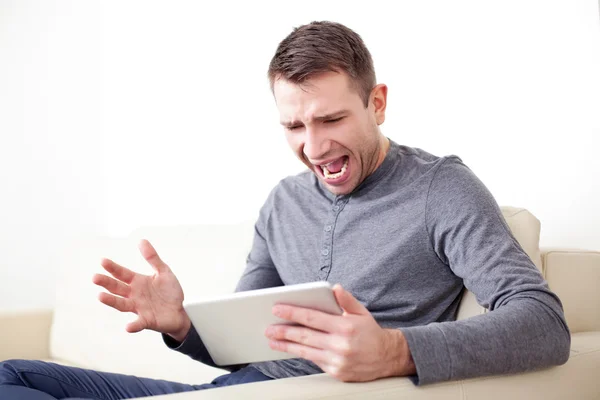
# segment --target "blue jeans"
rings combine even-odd
[[[249,366],[232,373],[218,377],[209,384],[194,385],[151,379],[119,374],[100,372],[39,361],[21,360],[9,360],[0,363],[0,400],[53,400],[71,398],[79,398],[103,400],[116,400],[147,396],[160,395],[199,390],[252,382],[263,381],[271,379],[254,368]]]

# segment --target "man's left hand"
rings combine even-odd
[[[405,337],[399,329],[382,329],[367,309],[355,298],[338,284],[333,289],[337,302],[344,311],[341,317],[314,310],[287,305],[275,305],[272,313],[280,318],[300,324],[302,326],[272,325],[264,332],[270,340],[270,347],[275,350],[286,352],[311,361],[318,365],[323,371],[342,381],[368,381],[390,376],[403,376],[415,374],[416,370]]]

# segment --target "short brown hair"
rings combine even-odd
[[[315,75],[326,72],[345,72],[350,78],[352,86],[358,93],[367,108],[370,92],[376,84],[376,78],[371,55],[360,36],[352,30],[341,24],[327,21],[316,21],[296,28],[280,43],[269,65],[268,76],[272,90],[275,80],[282,78],[297,84],[301,84]]]

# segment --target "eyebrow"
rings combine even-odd
[[[341,110],[328,114],[314,117],[313,120],[318,122],[335,119],[340,117],[349,112],[348,110]],[[281,125],[288,127],[296,126],[303,123],[300,121],[294,120],[292,121],[280,121]]]

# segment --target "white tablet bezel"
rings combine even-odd
[[[199,301],[184,302],[184,307],[191,321],[216,365],[221,366],[237,365],[263,361],[284,359],[297,357],[288,353],[272,350],[269,346],[269,341],[265,334],[267,327],[273,324],[291,324],[288,322],[272,315],[272,307],[276,304],[287,304],[319,310],[334,315],[341,315],[343,311],[337,303],[330,282],[312,282],[302,284],[292,285],[242,292]]]

